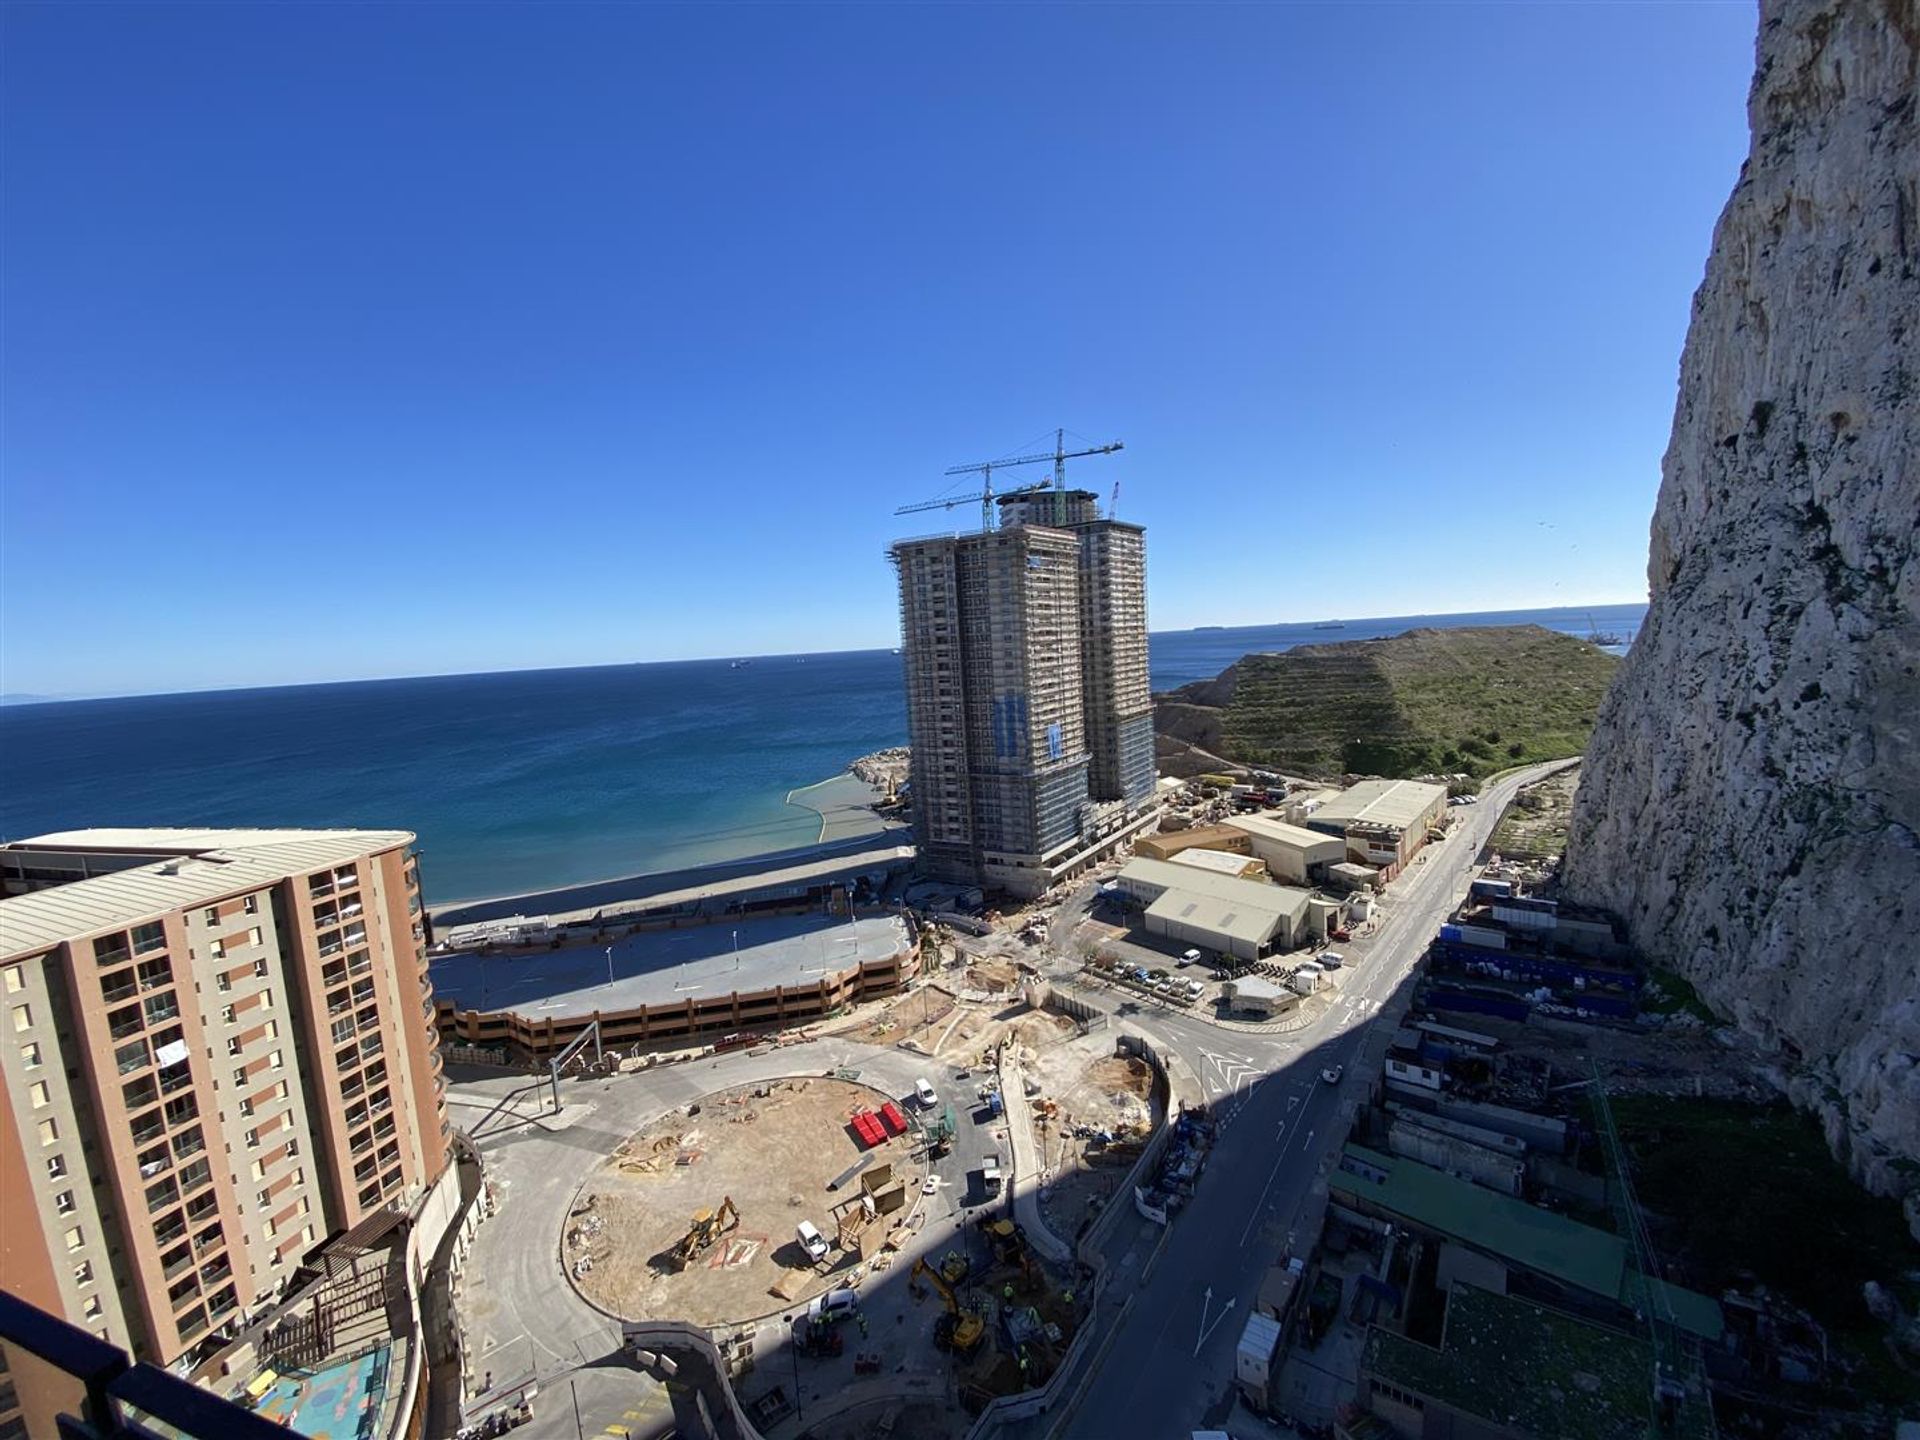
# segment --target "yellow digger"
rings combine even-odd
[[[676,1271],[684,1268],[713,1245],[719,1238],[740,1225],[740,1215],[731,1197],[726,1196],[717,1210],[701,1209],[693,1217],[688,1231],[675,1246],[670,1257]]]
[[[943,1300],[947,1312],[935,1324],[934,1339],[937,1346],[965,1355],[971,1354],[979,1345],[985,1333],[985,1323],[979,1315],[961,1308],[953,1288],[938,1271],[921,1259],[915,1261],[910,1274],[910,1281],[924,1278]]]

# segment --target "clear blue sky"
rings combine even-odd
[[[1744,149],[1755,12],[1750,4],[741,6],[14,4],[4,6],[0,557],[0,691],[64,694],[890,645],[896,624],[886,541],[951,525],[890,511],[947,488],[942,469],[1048,440],[1054,425],[1128,447],[1076,472],[1148,529],[1154,628],[1643,599],[1646,540],[1691,294]]]

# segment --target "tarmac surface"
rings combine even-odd
[[[458,953],[432,959],[429,972],[435,995],[464,1010],[509,1011],[530,1019],[561,1018],[771,990],[809,988],[864,961],[883,960],[909,945],[907,924],[897,916],[883,914],[849,921],[816,915],[777,917],[626,935],[611,941],[611,965],[605,945],[489,953]]]

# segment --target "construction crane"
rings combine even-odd
[[[1064,449],[1064,429],[1056,430],[1056,448],[1052,451],[947,468],[946,475],[978,474],[982,476],[981,491],[932,500],[898,508],[894,514],[901,515],[939,509],[948,509],[977,500],[982,504],[982,531],[993,529],[993,503],[996,497],[992,480],[994,471],[1050,462],[1054,467],[1052,480],[999,492],[998,498],[1065,488],[1065,464],[1066,460],[1114,453],[1124,448],[1123,442],[1116,441],[1103,445],[1069,452]]]

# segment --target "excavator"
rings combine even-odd
[[[982,1217],[977,1223],[991,1246],[998,1262],[1019,1268],[1023,1289],[1031,1292],[1038,1284],[1040,1278],[1029,1247],[1024,1227],[1004,1218],[998,1219],[990,1217]]]
[[[937,1346],[965,1355],[971,1354],[979,1345],[985,1333],[985,1323],[979,1315],[961,1308],[953,1288],[936,1269],[927,1265],[924,1259],[917,1259],[910,1272],[910,1281],[924,1278],[941,1297],[947,1312],[935,1324],[934,1339]]]
[[[694,1214],[688,1231],[676,1244],[670,1256],[674,1270],[681,1270],[712,1246],[719,1238],[740,1225],[740,1214],[731,1197],[726,1196],[717,1210],[703,1208]]]

